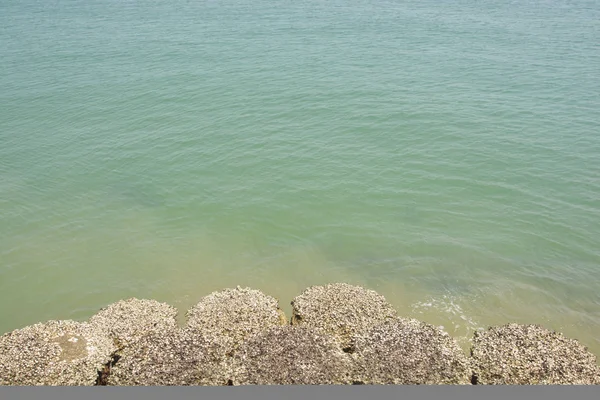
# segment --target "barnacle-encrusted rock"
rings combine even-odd
[[[223,366],[222,359],[216,353],[213,345],[194,331],[187,328],[182,329],[178,328],[159,332],[153,332],[140,338],[129,346],[118,353],[120,357],[108,373],[107,384],[119,386],[161,386],[184,385],[227,385],[227,374]]]
[[[400,318],[384,297],[371,290],[342,283],[310,287],[292,301],[293,310],[292,323],[288,325],[276,299],[256,290],[239,287],[211,293],[188,311],[186,327],[179,328],[176,320],[177,310],[172,306],[152,300],[129,299],[117,302],[101,310],[86,322],[54,321],[32,325],[0,336],[0,385],[141,385],[145,386],[184,385],[321,384],[600,384],[600,369],[595,356],[577,341],[536,325],[510,324],[475,333],[470,358],[465,355],[454,339],[440,329],[416,320]]]
[[[177,309],[167,304],[152,300],[130,298],[132,299],[122,300],[102,309],[96,314],[89,319],[89,323],[97,328],[96,329],[105,331],[107,335],[114,339],[120,347],[128,346],[138,340],[143,336],[151,332],[162,332],[174,329],[177,325],[176,317],[177,315]]]
[[[350,383],[352,360],[340,349],[338,344],[332,337],[324,335],[313,328],[305,326],[288,326],[274,328],[248,339],[236,352],[234,358],[235,371],[232,381],[233,385],[242,385],[257,384],[261,385],[342,384]]]
[[[236,348],[248,337],[275,326],[279,326],[286,323],[283,311],[279,308],[277,300],[259,291],[248,288],[239,287],[215,292],[201,299],[201,301],[189,310],[187,314],[188,321],[187,326],[222,348],[224,352],[229,352]]]
[[[313,286],[307,289],[291,302],[293,309],[292,324],[304,324],[318,328],[329,334],[334,335],[341,343],[343,347],[349,346],[354,335],[363,333],[386,320],[397,316],[396,310],[380,295],[374,291],[342,283],[336,283],[323,286]]]
[[[471,351],[474,374],[474,381],[479,384],[591,384],[598,383],[599,369],[595,356],[576,340],[567,338],[560,334],[536,325],[509,324],[504,326],[492,327],[485,331],[475,333],[473,344]]]
[[[17,385],[21,386],[42,385],[54,386],[77,385],[94,385],[105,364],[109,362],[116,348],[113,342],[104,332],[88,324],[67,320],[65,321],[49,321],[45,323],[40,323],[7,333],[0,337],[0,385]]]
[[[364,335],[358,335],[354,338],[353,357],[357,360],[353,380],[368,384],[471,384],[471,371],[469,362],[465,353],[461,350],[456,341],[446,333],[435,327],[420,321],[412,319],[395,318],[376,326]]]

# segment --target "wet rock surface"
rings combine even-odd
[[[600,384],[598,377],[600,373],[595,356],[576,340],[567,338],[560,334],[536,325],[510,324],[492,328],[475,334],[471,353],[474,375],[474,381],[478,384],[538,385],[543,384]]]
[[[471,370],[469,362],[465,354],[454,339],[434,326],[412,319],[395,318],[376,326],[363,335],[359,335],[354,338],[352,355],[356,362],[353,380],[366,384],[471,384]]]
[[[89,323],[97,329],[104,332],[109,336],[114,339],[118,347],[125,347],[132,344],[143,336],[153,332],[162,332],[172,330],[177,326],[176,318],[178,313],[177,309],[167,304],[152,300],[131,298],[114,303],[102,309],[96,314],[89,319]]]
[[[136,342],[119,352],[118,360],[107,373],[106,384],[120,386],[160,386],[183,385],[227,385],[227,373],[223,363],[223,359],[216,350],[214,345],[201,336],[195,331],[188,328],[178,328],[159,332],[153,332],[140,338]]]
[[[305,324],[322,330],[327,333],[335,336],[344,347],[350,346],[354,335],[364,333],[373,327],[389,319],[397,316],[397,312],[383,297],[374,291],[342,283],[336,283],[323,286],[314,286],[307,289],[291,302],[293,309],[292,324]]]
[[[327,336],[313,328],[302,326],[284,326],[271,329],[246,341],[235,354],[232,383],[236,385],[298,385],[347,384],[351,383],[352,360],[339,348],[339,344],[331,337]]]
[[[0,385],[78,385],[95,385],[98,378],[99,373],[110,360],[116,348],[113,342],[104,332],[89,324],[72,321],[50,321],[29,326],[0,336]]]
[[[276,326],[286,324],[285,316],[279,307],[276,299],[257,290],[238,287],[213,293],[201,299],[199,303],[190,309],[187,314],[187,326],[220,347],[224,353],[231,352],[241,344],[246,338]]]

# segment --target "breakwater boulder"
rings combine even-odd
[[[436,327],[417,320],[401,318],[382,296],[371,290],[341,283],[310,287],[292,301],[293,315],[287,323],[276,299],[257,290],[238,287],[208,294],[187,312],[187,323],[181,328],[176,322],[177,310],[169,305],[151,300],[128,299],[102,309],[86,322],[54,321],[32,325],[0,336],[0,385],[155,385],[363,384],[600,384],[600,369],[595,356],[576,340],[538,326],[510,324],[475,333],[470,356],[463,352],[453,338]]]
[[[96,314],[89,319],[90,325],[94,326],[97,331],[102,332],[113,339],[119,348],[126,347],[134,343],[145,335],[155,332],[158,333],[169,331],[177,327],[177,318],[178,310],[170,305],[153,300],[130,298],[132,299],[122,300],[112,304],[102,309]]]
[[[374,291],[343,283],[336,283],[323,286],[312,286],[292,300],[293,313],[291,323],[296,324],[302,324],[320,329],[336,338],[345,349],[351,347],[353,337],[366,332],[373,327],[397,316],[396,310],[388,303],[384,297]]]
[[[471,352],[473,368],[473,381],[480,384],[523,385],[560,384],[600,384],[600,370],[595,356],[576,340],[567,338],[561,334],[536,325],[508,324],[500,327],[491,327],[485,331],[475,333]]]
[[[175,328],[158,332],[156,331],[142,337],[131,345],[121,350],[110,369],[106,374],[106,384],[117,386],[155,386],[208,385],[215,386],[228,384],[228,373],[223,364],[224,360],[214,344],[202,337],[194,330],[187,328]]]
[[[352,361],[340,348],[338,342],[331,337],[313,328],[306,326],[288,326],[272,328],[247,340],[234,355],[234,365],[231,383],[235,385],[298,385],[347,384],[351,383]]]
[[[366,384],[398,384],[402,385],[423,384],[471,384],[471,369],[469,361],[462,349],[458,346],[457,342],[446,333],[431,325],[413,319],[395,318],[386,321],[374,327],[363,335],[357,335],[354,339],[352,356],[356,361],[354,380]]]
[[[257,290],[238,287],[234,289],[227,289],[213,293],[203,298],[187,312],[187,327],[221,348],[224,353],[229,353],[243,343],[247,338],[270,328],[286,324],[286,319],[284,313],[279,307],[277,300]]]
[[[94,325],[67,320],[65,321],[50,321],[29,326],[0,336],[0,385],[8,385],[31,386],[36,385],[59,386],[84,386],[96,384],[100,373],[111,359],[116,347],[113,341]]]

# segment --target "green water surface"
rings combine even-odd
[[[538,323],[579,339],[600,357],[600,12],[600,2],[581,0],[510,1],[490,0],[308,0],[294,1],[240,0],[68,0],[1,0],[0,5],[0,333],[49,319],[84,319],[111,302],[132,296],[166,301],[184,311],[209,292],[238,285],[254,287],[278,298],[289,316],[289,301],[309,285],[343,281],[378,290],[404,315],[440,325],[466,345],[474,329],[507,322]]]

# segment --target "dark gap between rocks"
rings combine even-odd
[[[118,362],[121,357],[115,353],[114,355],[113,353],[111,360],[107,363],[106,363],[102,369],[103,370],[98,371],[98,376],[95,385],[98,386],[107,386],[108,382],[108,376],[109,378],[111,372],[111,368]]]

